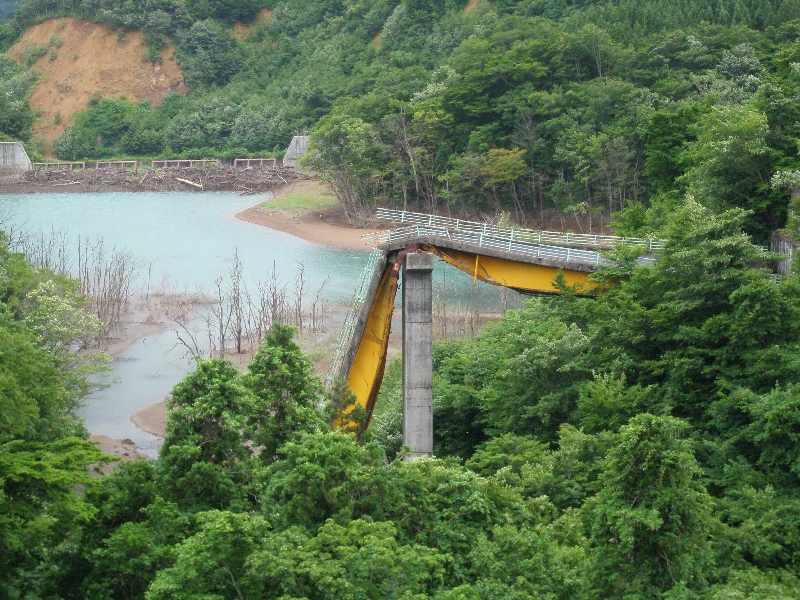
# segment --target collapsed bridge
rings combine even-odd
[[[588,290],[595,286],[588,278],[599,266],[609,263],[600,252],[621,244],[640,246],[647,255],[663,247],[661,240],[585,234],[563,233],[491,226],[487,224],[423,214],[379,209],[376,217],[393,222],[395,229],[371,236],[374,248],[350,307],[328,377],[329,384],[338,377],[345,380],[366,413],[364,428],[368,425],[383,378],[396,295],[402,271],[403,349],[403,441],[411,450],[410,458],[433,454],[432,399],[432,271],[435,256],[470,275],[474,283],[478,280],[528,293],[551,294],[558,291],[555,279],[560,273],[568,286],[579,285]],[[639,260],[645,262],[653,259],[645,257]]]

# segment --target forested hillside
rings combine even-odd
[[[0,0],[0,21],[11,16],[14,10],[17,0]]]
[[[88,476],[102,461],[73,414],[98,358],[81,351],[98,325],[84,314],[74,282],[31,267],[0,238],[0,596],[11,598],[102,599],[250,598],[503,600],[528,598],[705,600],[797,598],[800,585],[800,282],[797,273],[775,280],[768,269],[772,257],[759,246],[776,226],[800,234],[800,207],[788,203],[800,184],[800,1],[525,1],[279,2],[272,5],[168,0],[152,3],[25,0],[1,35],[8,45],[33,21],[70,14],[122,28],[143,28],[154,50],[171,38],[192,94],[168,97],[157,106],[100,98],[78,116],[57,144],[63,157],[260,152],[281,148],[296,130],[314,129],[312,165],[325,172],[356,214],[378,203],[558,224],[577,230],[612,223],[619,233],[652,233],[667,240],[655,262],[641,267],[634,250],[619,247],[595,276],[602,292],[586,294],[563,285],[556,296],[531,300],[470,341],[439,340],[434,347],[435,458],[402,462],[399,369],[391,365],[366,437],[351,436],[362,416],[341,387],[326,393],[286,326],[276,325],[244,373],[225,360],[203,360],[172,392],[166,439],[158,460],[125,462],[104,476]],[[15,138],[28,136],[33,116],[24,100],[35,78],[26,68],[4,59],[0,66],[0,131]],[[236,39],[232,22],[257,19]]]
[[[687,192],[714,209],[741,207],[754,213],[747,229],[764,241],[769,230],[785,226],[789,188],[770,184],[776,171],[797,168],[798,106],[796,99],[800,4],[796,0],[576,2],[529,0],[495,2],[455,0],[308,1],[262,3],[186,2],[175,0],[136,3],[23,0],[0,35],[8,46],[34,21],[66,15],[91,19],[121,30],[143,28],[154,61],[161,46],[172,41],[191,94],[185,98],[174,96],[157,106],[135,105],[123,99],[100,99],[75,119],[56,145],[58,156],[68,159],[129,155],[233,156],[282,151],[294,133],[315,129],[316,167],[330,176],[342,200],[351,204],[353,214],[365,214],[376,202],[442,212],[508,212],[514,220],[535,220],[541,225],[593,230],[608,225],[618,211],[634,206],[617,224],[619,231],[641,233],[639,213],[654,203],[663,212]],[[230,24],[239,19],[250,23],[236,39]]]
[[[689,200],[668,221],[669,242],[653,266],[638,266],[629,250],[616,254],[617,264],[597,274],[608,289],[595,297],[579,297],[566,288],[555,298],[537,299],[485,330],[476,341],[442,341],[434,347],[435,458],[401,462],[398,369],[391,368],[366,439],[332,430],[332,423],[349,430],[347,393],[327,394],[292,338],[293,328],[276,324],[244,373],[227,360],[203,360],[172,392],[167,436],[158,460],[124,462],[106,476],[89,475],[104,457],[80,437],[81,427],[71,414],[85,385],[75,343],[93,332],[68,281],[30,268],[22,258],[0,245],[0,571],[0,594],[5,598],[239,599],[243,598],[504,600],[510,598],[791,599],[800,588],[800,476],[797,441],[800,434],[800,281],[793,275],[776,284],[759,265],[768,257],[741,232],[746,216],[740,209],[717,215]]]

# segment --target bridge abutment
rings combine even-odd
[[[411,450],[405,460],[412,460],[421,456],[431,456],[433,451],[432,342],[432,271],[434,263],[434,254],[423,252],[406,254],[403,267],[402,296],[403,318],[403,443]]]

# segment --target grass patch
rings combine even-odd
[[[329,206],[338,203],[335,194],[326,186],[316,184],[312,186],[305,186],[301,189],[282,194],[261,204],[262,207],[273,210],[292,211],[299,211]]]

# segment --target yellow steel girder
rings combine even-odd
[[[526,263],[469,252],[437,247],[427,244],[415,244],[399,253],[395,263],[387,262],[368,314],[366,324],[346,379],[348,385],[357,398],[357,403],[366,409],[366,421],[364,427],[368,425],[381,384],[386,363],[388,343],[398,283],[400,265],[406,252],[412,249],[433,252],[450,264],[472,276],[474,280],[479,279],[490,284],[534,292],[553,293],[557,291],[554,280],[559,273],[563,273],[565,283],[571,286],[578,284],[589,290],[597,285],[589,282],[589,272]]]
[[[366,409],[366,427],[369,421],[380,387],[385,367],[387,350],[399,274],[399,262],[394,264],[387,262],[368,314],[365,327],[346,379],[348,386],[357,398],[357,403]]]
[[[557,291],[554,281],[559,272],[563,273],[565,283],[571,286],[578,284],[588,290],[597,285],[589,282],[590,273],[586,272],[535,264],[514,261],[509,259],[487,256],[476,253],[437,247],[430,245],[423,245],[424,249],[436,254],[445,261],[473,277],[494,285],[540,293],[553,293]]]

